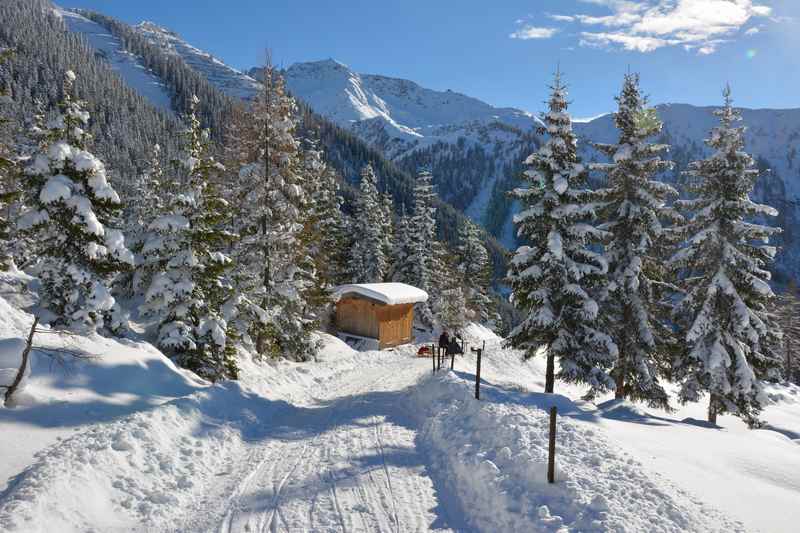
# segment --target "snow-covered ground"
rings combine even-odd
[[[41,343],[67,346],[98,357],[72,366],[69,372],[51,365],[48,356],[35,350],[31,376],[18,408],[0,410],[0,530],[7,531],[431,531],[795,531],[793,513],[800,494],[800,388],[773,387],[775,402],[764,414],[773,429],[750,431],[732,417],[721,417],[719,429],[692,420],[702,418],[703,405],[691,405],[669,414],[613,402],[596,405],[577,400],[581,389],[557,384],[557,396],[542,395],[542,361],[521,362],[518,352],[507,350],[484,328],[473,324],[464,332],[471,346],[488,341],[482,368],[482,400],[473,400],[475,354],[457,357],[454,370],[431,375],[431,359],[416,357],[412,346],[381,352],[356,352],[334,337],[322,334],[324,348],[317,363],[258,363],[242,360],[242,381],[209,385],[179,370],[149,344],[101,338],[64,338],[42,335]],[[547,408],[554,403],[559,409],[557,484],[545,483]],[[0,297],[0,338],[23,337],[32,319]]]

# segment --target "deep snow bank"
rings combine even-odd
[[[652,532],[727,531],[744,530],[741,525],[700,504],[686,492],[677,489],[659,477],[648,474],[637,460],[613,447],[595,421],[565,397],[521,392],[485,384],[482,388],[482,401],[473,398],[473,383],[464,375],[448,372],[422,380],[412,399],[422,417],[419,441],[430,453],[433,475],[453,499],[449,504],[451,513],[463,515],[467,525],[480,531],[529,532],[566,529],[580,531],[648,531]],[[547,409],[553,401],[563,415],[558,422],[557,457],[557,483],[550,485],[546,482],[548,423]]]

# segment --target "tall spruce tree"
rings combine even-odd
[[[312,308],[321,311],[330,301],[331,290],[333,286],[344,282],[345,255],[345,241],[346,237],[338,185],[335,172],[323,161],[322,152],[316,148],[316,143],[309,140],[303,152],[305,181],[310,185],[308,211],[301,240],[309,252],[315,273],[313,283],[307,292],[306,298]]]
[[[412,273],[412,267],[411,258],[413,254],[413,236],[411,232],[411,216],[406,213],[405,204],[401,206],[395,231],[390,264],[390,273],[389,278],[393,281],[411,283]]]
[[[12,102],[10,97],[0,86],[0,270],[5,270],[11,267],[13,262],[12,240],[14,236],[14,230],[12,216],[15,202],[21,195],[17,178],[18,170],[12,147],[11,133],[9,128],[10,122],[8,110]],[[10,55],[10,51],[0,49],[0,65]]]
[[[394,202],[390,193],[385,192],[380,195],[382,215],[382,244],[383,254],[386,260],[386,266],[384,277],[387,280],[392,269],[391,261],[394,248],[395,232]]]
[[[353,215],[350,261],[351,279],[353,283],[373,283],[385,281],[388,268],[388,258],[386,254],[387,242],[386,234],[388,223],[386,219],[386,211],[377,187],[377,178],[371,165],[367,164],[361,172],[361,181]]]
[[[724,90],[724,107],[714,112],[720,122],[706,142],[713,152],[709,158],[692,162],[686,174],[690,179],[689,190],[695,198],[676,202],[678,207],[691,213],[691,218],[680,228],[686,244],[670,259],[670,265],[678,273],[685,296],[675,309],[674,315],[686,350],[673,364],[673,376],[680,382],[679,399],[683,402],[699,400],[702,393],[709,393],[708,421],[715,424],[718,414],[728,412],[740,417],[752,425],[757,423],[757,417],[765,401],[762,380],[775,377],[781,360],[777,350],[776,332],[766,307],[774,296],[769,284],[770,274],[766,269],[777,251],[766,242],[781,230],[754,222],[759,217],[778,215],[774,208],[752,202],[750,196],[759,173],[752,158],[743,150],[743,127],[735,125],[742,119],[733,107],[730,88]]]
[[[234,292],[229,276],[232,260],[224,253],[234,237],[227,229],[229,208],[212,178],[224,169],[209,153],[209,133],[201,128],[195,111],[198,100],[195,96],[190,104],[184,152],[175,163],[179,183],[165,197],[162,213],[149,224],[150,235],[141,252],[155,271],[146,293],[142,313],[160,318],[157,344],[174,358],[177,363],[212,381],[239,376],[234,351],[224,309]]]
[[[491,265],[488,252],[482,240],[477,225],[466,219],[459,228],[459,242],[457,250],[458,260],[457,271],[465,291],[465,304],[473,314],[472,318],[484,324],[489,324],[495,322],[496,318],[489,292],[489,288],[491,280]]]
[[[121,208],[120,198],[108,182],[104,163],[87,150],[91,136],[86,131],[90,117],[82,102],[73,99],[73,86],[76,76],[72,71],[66,71],[62,96],[57,115],[42,128],[37,128],[36,134],[41,136],[41,147],[31,158],[25,170],[26,209],[19,221],[20,228],[32,234],[38,263],[31,269],[41,282],[39,307],[43,310],[43,318],[54,326],[76,330],[94,330],[104,325],[116,306],[110,291],[110,285],[115,275],[133,266],[133,254],[127,249],[122,231],[114,227]]]
[[[784,368],[784,378],[788,381],[800,385],[800,292],[795,281],[791,280],[787,285],[786,289],[777,299],[775,313],[783,334]]]
[[[512,260],[509,276],[512,287],[512,303],[526,314],[524,319],[510,334],[509,341],[513,346],[523,349],[529,358],[542,348],[546,351],[547,359],[545,392],[554,392],[555,360],[560,360],[560,380],[589,384],[588,397],[613,386],[614,382],[608,372],[617,357],[617,348],[609,334],[603,328],[598,304],[593,295],[605,282],[607,263],[600,253],[589,248],[607,235],[587,222],[597,212],[596,195],[585,188],[587,170],[579,161],[568,108],[566,88],[557,72],[553,85],[548,110],[542,117],[548,137],[547,142],[524,162],[530,167],[523,176],[529,187],[515,189],[512,195],[522,203],[522,210],[515,218],[518,236],[529,244],[519,247]]]
[[[161,146],[155,143],[147,168],[139,175],[132,188],[135,200],[129,203],[126,215],[127,239],[135,256],[135,270],[121,277],[117,284],[126,293],[130,295],[143,295],[150,283],[153,272],[153,266],[147,262],[142,254],[143,247],[152,235],[147,226],[164,211],[164,196],[169,194],[169,185],[165,180],[165,176],[161,164]]]
[[[435,327],[434,311],[438,296],[436,292],[435,276],[438,261],[434,253],[436,223],[435,218],[436,209],[434,205],[436,197],[433,187],[431,172],[422,171],[418,174],[414,190],[414,207],[409,229],[410,237],[411,253],[406,259],[406,266],[399,267],[409,274],[408,282],[413,285],[426,291],[429,295],[428,301],[422,304],[417,304],[419,318],[426,327]]]
[[[607,177],[607,186],[598,193],[604,205],[599,213],[602,229],[612,235],[604,250],[609,266],[609,287],[601,305],[601,312],[609,318],[609,332],[619,350],[612,374],[616,384],[616,397],[644,401],[655,407],[668,407],[668,395],[659,382],[659,370],[669,358],[670,347],[674,345],[674,337],[668,325],[673,286],[669,283],[665,261],[668,257],[666,222],[676,223],[681,220],[667,202],[670,197],[677,197],[677,191],[672,187],[655,179],[658,174],[672,167],[670,162],[662,160],[659,154],[668,149],[667,145],[650,143],[646,140],[661,132],[662,124],[641,93],[638,73],[625,75],[614,120],[620,136],[617,144],[594,144],[596,148],[609,157],[610,163],[591,164],[591,169],[602,171]]]
[[[296,103],[286,90],[283,78],[269,63],[264,70],[263,88],[254,101],[238,136],[242,144],[233,151],[239,154],[239,169],[236,187],[236,208],[239,232],[242,238],[236,251],[238,265],[237,274],[241,326],[252,340],[258,355],[306,360],[315,357],[317,346],[311,335],[314,322],[306,297],[310,289],[316,283],[312,260],[302,235],[309,216],[311,186],[305,176],[301,145],[296,136]]]

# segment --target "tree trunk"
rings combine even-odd
[[[616,384],[615,395],[615,399],[621,400],[625,398],[625,374],[624,369],[620,368],[617,373],[615,377]]]
[[[11,407],[11,400],[13,395],[21,383],[28,365],[29,354],[32,348],[32,344],[36,326],[37,326],[39,318],[35,317],[28,337],[26,346],[23,351],[20,366],[17,375],[12,383],[6,391],[4,399],[4,405],[7,407]]]
[[[717,425],[717,402],[715,394],[711,394],[709,398],[708,415],[708,421],[710,424]]]
[[[547,356],[546,377],[545,389],[545,393],[554,393],[554,355],[551,350],[548,350]]]

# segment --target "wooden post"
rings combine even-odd
[[[15,378],[11,385],[7,388],[4,398],[4,405],[10,408],[10,401],[13,395],[21,383],[28,365],[29,356],[32,346],[35,329],[38,323],[39,318],[37,315],[34,320],[30,330],[26,345],[21,355],[21,363],[19,369]]]
[[[434,345],[431,345],[430,353],[432,361],[433,368],[433,372],[435,375],[436,369],[436,354],[435,350]]]
[[[549,441],[547,479],[549,483],[554,483],[555,479],[555,454],[556,432],[556,425],[557,407],[553,405],[550,410]]]
[[[480,398],[480,375],[481,361],[482,353],[485,348],[485,340],[482,347],[483,348],[473,349],[473,351],[477,352],[476,382],[475,387],[475,398],[479,400]]]

